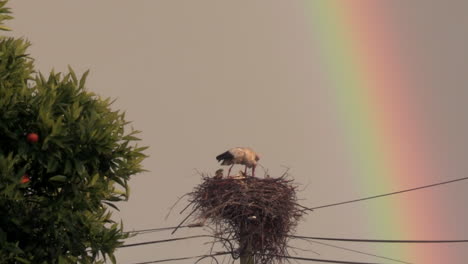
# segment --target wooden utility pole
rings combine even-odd
[[[241,233],[240,244],[239,244],[241,251],[243,248],[243,252],[241,252],[240,260],[240,264],[255,264],[255,260],[251,247],[251,241],[249,241],[248,237],[248,231],[245,227],[241,227]]]
[[[240,264],[255,264],[255,260],[254,256],[250,250],[246,250],[245,255],[241,256],[240,259]]]
[[[246,257],[241,257],[240,259],[240,263],[243,264],[255,264],[254,257],[255,256],[244,256]]]

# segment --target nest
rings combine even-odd
[[[287,244],[288,236],[294,229],[303,212],[297,203],[296,192],[296,186],[292,184],[292,181],[283,176],[279,178],[258,178],[249,176],[237,178],[214,178],[204,177],[202,183],[196,187],[190,195],[190,202],[193,206],[193,213],[197,212],[196,217],[203,222],[207,220],[214,224],[215,230],[215,236],[222,237],[219,241],[233,253],[234,258],[246,256],[255,256],[256,263],[265,263],[282,262],[282,256],[287,256]]]

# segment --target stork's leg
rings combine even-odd
[[[228,172],[227,178],[228,176],[229,178],[231,170],[234,165],[235,164],[232,164],[229,169]]]
[[[244,175],[247,176],[247,166],[245,166]]]
[[[252,168],[252,177],[255,177],[255,170],[256,166],[255,164]]]

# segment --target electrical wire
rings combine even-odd
[[[219,252],[211,254],[186,257],[174,258],[157,260],[144,262],[132,263],[135,264],[148,264],[157,263],[174,261],[181,260],[194,259],[198,259],[200,260],[205,258],[218,256],[223,255],[232,254],[232,252]]]
[[[194,235],[196,236],[191,236],[175,238],[159,240],[150,241],[135,243],[130,244],[126,244],[116,247],[118,248],[133,247],[137,246],[141,246],[145,245],[162,243],[169,242],[184,240],[188,239],[199,238],[203,238],[208,237],[212,238],[215,236],[207,235]]]
[[[309,208],[305,207],[302,208],[306,208],[303,210],[308,210],[313,211],[313,210],[336,206],[346,204],[362,201],[378,198],[397,194],[413,191],[428,188],[442,185],[456,182],[466,180],[468,180],[468,177],[465,177],[452,180],[437,183],[418,187],[399,191],[384,194],[367,197],[336,203]]]
[[[157,228],[145,229],[130,231],[124,232],[126,233],[137,234],[141,234],[157,232],[169,230],[173,230],[178,227],[175,226],[173,227],[165,227]],[[188,228],[199,227],[201,226],[196,226],[186,225],[184,226],[180,226],[177,228]]]
[[[392,240],[370,239],[361,239],[349,238],[351,239],[345,238],[332,238],[320,237],[304,236],[300,236],[292,235],[289,237],[294,238],[302,239],[321,240],[334,241],[349,242],[370,243],[419,243],[417,244],[425,243],[427,244],[432,243],[468,243],[468,240]]]
[[[183,240],[197,238],[214,237],[210,235],[198,235],[196,236],[191,236],[175,238],[143,242],[123,245],[118,247],[119,248],[131,247],[142,246],[152,244],[163,243]],[[311,242],[320,244],[336,248],[353,252],[366,255],[380,258],[395,261],[402,263],[410,264],[411,263],[391,258],[381,256],[364,252],[346,248],[332,245],[316,241],[312,241],[316,238],[311,237],[293,236],[289,237],[302,239],[307,240],[312,240]],[[195,258],[202,258],[213,257],[213,255],[199,255],[201,256],[185,257],[179,258],[165,259],[141,263],[141,264],[146,263],[155,263],[172,261],[179,260],[183,260]],[[362,263],[360,262],[351,262],[347,261],[343,262],[344,261],[337,262],[334,260],[324,260],[321,262],[336,263]],[[318,260],[316,259],[310,259],[313,260]]]
[[[407,264],[412,264],[412,263],[397,259],[387,257],[379,255],[369,253],[361,251],[343,247],[317,241],[313,240],[305,240],[310,243],[314,243],[325,246],[343,250],[351,252],[360,254],[374,257],[392,261]]]
[[[437,244],[446,243],[468,243],[468,239],[452,240],[395,240],[373,239],[368,239],[346,238],[338,238],[322,237],[308,236],[290,235],[289,237],[291,238],[309,240],[320,240],[333,241],[346,242],[369,243],[390,243],[425,244],[432,244],[439,243]],[[118,246],[118,248],[130,247],[169,242],[189,239],[198,238],[202,238],[206,237],[217,238],[211,235],[195,235],[185,237],[173,238],[160,240],[148,241],[138,243],[128,244]],[[172,230],[172,226],[167,228],[159,228],[157,229]],[[141,230],[134,232],[141,232]]]
[[[369,262],[358,262],[352,261],[336,260],[324,259],[310,258],[294,256],[293,256],[272,255],[272,256],[279,257],[287,259],[302,260],[307,261],[311,261],[323,263],[349,264],[379,264],[381,263]],[[144,262],[132,263],[135,264],[150,264],[157,263],[174,261],[192,259],[199,259],[199,260],[210,257],[214,258],[216,256],[231,254],[233,253],[231,252],[217,252],[219,253],[215,253],[207,255],[202,255],[186,257],[175,258],[165,259],[156,260]]]
[[[350,261],[338,260],[322,259],[310,258],[294,256],[288,256],[274,255],[275,257],[279,257],[287,259],[302,260],[307,261],[311,261],[323,263],[328,263],[347,264],[378,264],[380,263],[370,262],[360,262]]]

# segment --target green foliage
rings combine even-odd
[[[0,30],[7,31],[11,30],[7,27],[3,25],[3,22],[6,20],[12,19],[13,17],[9,15],[11,13],[9,9],[9,8],[4,7],[8,1],[0,1]]]
[[[1,37],[0,42],[0,263],[94,263],[101,257],[115,262],[114,250],[128,235],[122,231],[122,224],[112,221],[109,207],[116,208],[115,202],[127,200],[129,191],[127,182],[131,176],[142,171],[141,162],[146,156],[142,153],[147,147],[139,147],[132,142],[139,140],[136,136],[139,132],[129,128],[124,113],[111,110],[112,101],[103,99],[85,89],[86,72],[79,80],[71,68],[66,75],[52,72],[47,76],[34,73],[33,61],[26,53],[29,43],[23,40]],[[8,9],[3,8],[5,2],[0,2],[0,22],[7,18]],[[37,143],[26,140],[29,133],[35,133],[40,137]],[[30,181],[21,183],[22,176]]]

